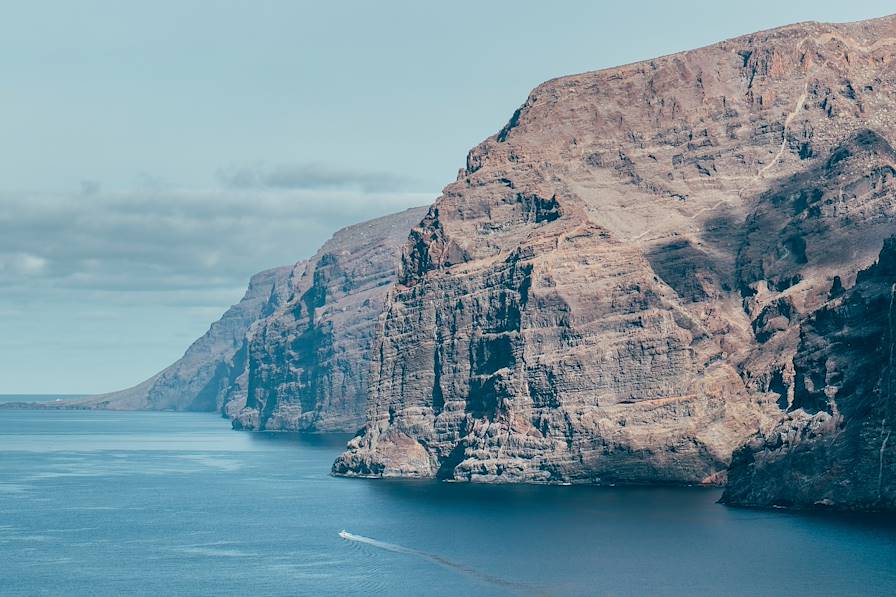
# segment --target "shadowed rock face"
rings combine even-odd
[[[252,277],[245,295],[240,302],[233,306],[200,338],[191,345],[181,359],[151,378],[129,389],[65,403],[65,408],[89,408],[123,410],[164,410],[209,411],[220,410],[229,400],[230,389],[241,368],[238,357],[245,336],[253,323],[271,314],[285,301],[289,294],[291,267],[281,267],[258,273]]]
[[[416,208],[339,230],[311,260],[253,275],[246,295],[188,349],[183,358],[143,383],[123,391],[71,402],[45,404],[46,408],[221,411],[239,429],[355,431],[363,424],[371,345],[387,288],[394,282],[400,257],[400,248],[412,227],[427,213],[425,208]]]
[[[896,402],[893,377],[896,310],[893,299],[896,286],[896,237],[885,244],[877,264],[859,273],[855,285],[830,301],[800,325],[799,347],[793,361],[795,378],[792,409],[771,431],[756,436],[735,452],[723,501],[739,505],[804,507],[819,506],[850,509],[893,509],[896,505],[896,451],[890,439]]]
[[[305,266],[296,279],[293,297],[275,313],[251,329],[242,350],[246,365],[245,373],[235,385],[235,395],[244,394],[245,399],[236,398],[230,411],[234,416],[234,427],[243,429],[276,430],[355,431],[363,424],[367,397],[368,375],[372,343],[386,291],[396,279],[401,246],[407,239],[409,230],[426,214],[426,208],[416,208],[346,228],[336,233]]]
[[[722,483],[733,451],[757,430],[770,431],[785,412],[804,408],[795,398],[800,323],[831,301],[832,287],[849,288],[875,260],[885,238],[896,232],[893,141],[896,137],[896,17],[846,25],[806,23],[729,40],[713,46],[622,67],[552,80],[538,87],[503,129],[469,152],[466,167],[444,191],[405,245],[397,284],[389,293],[373,350],[367,423],[333,467],[336,475],[413,476],[477,481]]]

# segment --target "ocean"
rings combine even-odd
[[[610,595],[896,595],[896,522],[884,517],[735,509],[716,504],[721,491],[707,488],[548,486],[495,486],[403,480],[362,480],[330,477],[328,469],[349,436],[231,432],[228,421],[212,414],[0,410],[0,593],[5,595]]]

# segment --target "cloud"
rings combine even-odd
[[[100,192],[101,186],[99,182],[94,180],[82,180],[80,183],[81,194],[85,196],[95,195]]]
[[[355,189],[365,192],[381,192],[407,189],[414,181],[390,173],[376,172],[338,168],[321,164],[305,163],[299,164],[236,166],[218,170],[217,178],[227,187],[237,189],[304,189],[309,190],[332,189]]]
[[[111,193],[98,190],[89,195],[78,192],[67,194],[0,193],[0,289],[9,297],[20,291],[22,295],[39,288],[46,292],[73,291],[157,292],[243,288],[250,275],[262,269],[291,263],[311,255],[337,228],[431,201],[432,194],[363,192],[354,190],[261,189],[227,189],[198,192],[167,192]]]
[[[0,255],[0,276],[4,272],[9,272],[13,275],[30,276],[40,275],[46,270],[49,263],[48,259],[40,256],[27,253],[10,253],[8,254]]]
[[[243,294],[252,273],[310,257],[338,228],[432,201],[435,194],[372,190],[376,176],[366,182],[359,176],[353,186],[317,183],[318,188],[289,188],[282,182],[258,187],[233,185],[201,191],[175,190],[165,184],[140,184],[141,191],[114,192],[98,182],[85,184],[69,193],[0,192],[0,330],[0,393],[45,391],[84,392],[108,391],[136,383],[172,362]]]

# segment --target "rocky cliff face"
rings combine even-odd
[[[131,389],[46,407],[89,409],[221,411],[238,429],[283,430],[355,431],[362,425],[366,401],[371,344],[386,291],[395,280],[402,245],[412,227],[424,217],[426,208],[418,208],[341,229],[311,259],[291,266],[273,269],[254,275],[245,296],[191,346],[179,361]]]
[[[466,167],[444,191],[405,245],[398,283],[389,291],[373,351],[367,423],[333,467],[336,475],[409,476],[481,481],[717,483],[723,481],[733,450],[758,430],[769,432],[785,412],[804,409],[797,388],[800,323],[827,306],[833,289],[852,288],[858,272],[873,264],[884,239],[895,232],[894,157],[889,141],[896,138],[896,17],[848,25],[806,23],[742,37],[704,48],[617,68],[552,80],[536,88],[503,129],[469,152]]]
[[[769,432],[756,436],[735,452],[723,501],[732,504],[759,506],[823,506],[853,509],[896,509],[896,450],[890,441],[896,398],[893,376],[896,310],[896,238],[891,238],[885,245],[876,264],[858,274],[856,284],[845,291],[839,283],[832,290],[832,299],[801,324],[799,334],[799,347],[793,360],[794,370],[793,398],[790,413]]]
[[[149,379],[129,389],[66,403],[65,408],[89,408],[123,410],[166,410],[211,411],[219,410],[229,399],[227,394],[241,370],[238,354],[244,338],[253,323],[270,315],[289,297],[291,267],[281,267],[258,273],[251,278],[247,291],[241,301],[228,309],[220,319],[211,325],[208,331],[191,345],[181,359]]]
[[[346,228],[336,233],[307,264],[296,280],[293,297],[275,313],[251,329],[241,354],[246,364],[245,375],[235,383],[237,395],[245,391],[245,402],[239,412],[232,408],[235,428],[268,430],[355,431],[364,423],[372,342],[387,290],[395,280],[400,257],[400,248],[407,238],[409,230],[426,214],[425,208],[416,208]],[[241,404],[237,397],[233,405]]]
[[[3,407],[87,409],[221,411],[237,429],[278,430],[356,431],[363,424],[372,338],[388,287],[395,281],[402,245],[411,229],[426,214],[426,208],[417,208],[341,229],[309,260],[255,274],[243,299],[227,311],[177,362],[134,388],[64,403],[9,405]]]

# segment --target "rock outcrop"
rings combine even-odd
[[[340,230],[307,263],[302,274],[296,278],[293,297],[275,313],[250,330],[243,351],[246,364],[245,375],[237,382],[238,394],[245,391],[245,402],[238,412],[232,407],[235,428],[259,430],[356,431],[364,422],[371,351],[377,323],[387,291],[396,279],[401,249],[411,228],[418,224],[426,212],[426,208],[415,208]],[[238,397],[232,404],[241,404]]]
[[[128,410],[214,411],[222,408],[228,400],[228,394],[241,369],[238,353],[246,335],[252,324],[272,314],[289,297],[291,267],[280,267],[261,272],[253,276],[242,300],[228,309],[220,319],[212,324],[207,332],[189,347],[182,358],[147,380],[129,389],[67,402],[61,406],[57,403],[50,404],[55,408]]]
[[[4,406],[10,408],[219,411],[233,421],[234,428],[256,430],[356,431],[364,422],[371,344],[386,292],[396,278],[401,248],[410,231],[426,213],[426,208],[416,208],[341,229],[310,260],[253,275],[245,296],[188,349],[180,360],[137,386],[122,391],[73,401]]]
[[[447,187],[405,245],[397,284],[389,291],[373,351],[367,423],[332,468],[337,475],[402,476],[497,482],[722,483],[734,449],[758,431],[770,433],[785,412],[805,409],[796,392],[801,326],[874,262],[885,238],[896,232],[893,153],[890,142],[896,138],[896,17],[845,25],[806,23],[746,36],[696,50],[616,68],[552,80],[536,88],[503,129],[472,150],[456,181]]]
[[[896,405],[894,348],[896,327],[896,237],[886,242],[877,264],[858,274],[855,285],[844,291],[840,282],[832,290],[832,299],[800,325],[799,349],[794,359],[793,409],[769,433],[757,435],[734,454],[723,502],[741,505],[799,507],[821,506],[848,509],[896,509],[896,437],[890,442]]]

